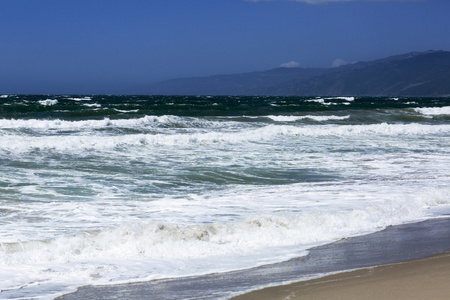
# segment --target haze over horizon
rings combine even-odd
[[[0,94],[90,94],[113,93],[132,86],[174,78],[239,73],[265,70],[280,67],[330,67],[360,61],[367,61],[414,51],[441,50],[449,51],[450,2],[442,0],[295,0],[200,0],[188,1],[176,0],[136,1],[102,0],[93,1],[23,0],[5,0],[0,3],[2,14],[0,21],[1,44],[0,51]]]

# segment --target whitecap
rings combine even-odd
[[[134,113],[139,111],[139,109],[131,110],[124,110],[116,109],[114,108],[115,111],[122,113]]]
[[[71,97],[67,98],[68,100],[81,101],[89,101],[93,99],[91,97],[87,97],[87,96],[85,97]]]
[[[54,99],[45,99],[47,100],[42,100],[38,101],[39,103],[40,104],[44,106],[52,106],[57,104],[58,102],[58,100]]]
[[[340,120],[344,120],[350,118],[350,116],[334,116],[336,115],[324,116],[309,115],[301,116],[277,116],[271,115],[267,117],[275,121],[280,122],[294,122],[299,120],[310,119],[316,121],[323,122],[321,121]]]
[[[355,100],[355,97],[345,97],[339,96],[341,97],[335,97],[325,98],[325,100],[335,100],[333,99],[344,100],[349,101],[351,102]]]
[[[450,115],[450,106],[446,106],[442,107],[431,107],[415,108],[414,110],[419,113],[426,115],[434,116],[437,115]]]
[[[101,105],[97,103],[84,103],[83,106],[90,107],[97,107],[97,108],[101,107]]]

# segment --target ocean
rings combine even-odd
[[[61,95],[0,95],[0,299],[53,299],[85,285],[106,285],[234,271],[279,262],[306,255],[311,247],[327,244],[344,238],[377,232],[389,226],[448,216],[450,212],[450,98],[290,97],[260,97]]]

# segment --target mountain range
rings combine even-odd
[[[450,51],[427,51],[425,52],[413,52],[372,61],[349,64],[334,68],[277,68],[265,71],[236,74],[174,79],[136,87],[127,93],[132,94],[175,95],[256,95],[305,96],[384,96],[437,97],[450,96]]]

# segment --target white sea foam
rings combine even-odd
[[[134,119],[111,119],[80,121],[20,119],[0,119],[0,129],[16,129],[20,128],[33,129],[92,129],[109,127],[137,128],[146,126],[155,127],[176,124],[188,127],[232,127],[233,122],[228,123],[208,121],[198,119],[165,115],[167,116],[150,116]],[[380,123],[382,124],[364,125],[345,125],[339,126],[331,125],[313,126],[303,127],[276,125],[268,125],[255,130],[258,132],[264,131],[268,133],[302,135],[343,135],[366,134],[392,134],[396,135],[403,134],[418,134],[448,132],[449,125],[398,124]],[[307,116],[266,116],[276,121],[289,122],[304,119],[312,119],[317,121],[338,120],[348,119],[350,116],[317,116],[309,115]],[[447,113],[448,107],[438,111],[443,114]],[[213,131],[210,135],[215,135]],[[245,130],[242,134],[246,135]]]
[[[304,116],[266,116],[269,118],[275,121],[280,122],[294,122],[299,120],[310,119],[316,121],[323,122],[321,121],[340,120],[344,120],[350,118],[350,116],[333,116],[335,115],[325,116],[308,115]]]
[[[355,99],[355,97],[331,97],[327,98],[318,98],[305,100],[305,102],[314,102],[319,103],[326,106],[335,105],[350,105],[349,101],[350,102],[353,102]],[[334,102],[331,100],[344,100],[348,102]]]
[[[314,99],[309,99],[304,101],[307,102],[316,102],[322,104],[326,104],[325,101],[325,99],[321,98],[318,98]]]
[[[232,144],[270,141],[277,138],[294,137],[362,137],[371,136],[374,141],[377,137],[422,136],[442,134],[446,135],[450,133],[450,125],[397,124],[390,124],[384,123],[369,125],[344,125],[340,126],[328,125],[307,126],[302,127],[283,125],[269,125],[255,129],[251,128],[238,131],[210,131],[206,133],[195,131],[184,133],[173,133],[139,134],[94,136],[86,134],[59,136],[25,136],[18,140],[15,135],[6,135],[2,138],[5,142],[0,145],[1,150],[19,153],[38,150],[75,151],[83,150],[111,150],[117,147],[130,146],[175,146],[207,144],[223,142]],[[7,120],[0,121],[1,127],[5,128],[19,126],[47,129],[55,127],[69,129],[74,126],[78,129],[83,126],[88,127],[129,126],[129,120],[112,120],[106,119],[99,121],[82,121],[78,122],[56,121],[39,121],[35,123],[31,120],[23,120],[19,122]],[[143,125],[155,126],[155,121],[159,123],[160,117],[139,119]],[[135,119],[132,123],[136,126]]]
[[[38,101],[39,103],[40,104],[44,106],[49,106],[56,105],[58,102],[58,100],[54,99],[45,99],[47,100],[42,100]]]
[[[0,128],[5,128],[12,129],[16,128],[37,129],[95,129],[107,127],[119,127],[130,128],[150,126],[151,127],[163,126],[173,124],[182,124],[191,125],[203,123],[204,124],[211,124],[206,121],[202,121],[186,118],[182,118],[175,116],[147,116],[142,118],[132,119],[113,119],[105,118],[101,120],[71,121],[59,120],[60,119],[52,120],[20,119],[0,119]]]
[[[415,108],[414,110],[419,113],[426,115],[432,115],[430,116],[439,115],[450,115],[450,106],[446,106],[444,107],[433,107]]]
[[[310,247],[346,237],[376,231],[390,225],[420,219],[426,216],[426,208],[450,204],[449,191],[422,191],[409,198],[403,196],[404,190],[393,195],[388,187],[368,186],[364,188],[354,186],[359,192],[377,190],[376,194],[361,199],[344,198],[352,193],[343,188],[339,204],[333,201],[333,192],[319,187],[309,191],[300,185],[277,189],[277,197],[287,197],[301,205],[304,212],[293,214],[262,214],[237,221],[204,223],[181,225],[161,221],[151,222],[126,222],[107,229],[86,231],[46,240],[33,240],[11,243],[1,243],[0,248],[0,288],[5,291],[19,287],[30,294],[40,295],[48,282],[59,286],[59,293],[69,291],[77,286],[87,284],[106,284],[219,272],[251,267],[287,259],[306,253]],[[261,195],[267,202],[254,203],[255,207],[273,206],[273,202],[267,198],[267,190],[258,193],[256,189],[242,196],[248,201],[256,200]],[[184,202],[200,214],[208,213],[203,203],[208,203],[207,198],[198,198],[194,201]],[[230,198],[233,193],[217,198],[215,206],[230,203],[240,203]],[[148,218],[158,213],[148,213],[149,207],[144,203],[139,209],[143,218],[146,213]],[[125,220],[127,209],[118,214]],[[293,194],[303,192],[301,199]],[[140,203],[130,203],[138,208]],[[172,208],[172,214],[176,214],[176,209]],[[320,198],[327,195],[332,198]],[[376,195],[379,201],[373,201]]]
[[[336,99],[349,101],[351,102],[355,100],[355,97],[331,97],[329,98],[324,98],[327,100],[331,100]]]
[[[88,101],[92,100],[92,98],[87,96],[83,97],[70,97],[66,98],[69,100],[80,101]]]
[[[124,110],[114,109],[115,111],[123,113],[138,112],[139,110],[140,109],[130,110]]]
[[[314,102],[319,103],[323,105],[328,106],[341,104],[343,103],[338,103],[330,101],[328,102],[324,101],[327,100],[336,99],[334,98],[326,98],[328,99],[321,98],[317,98],[319,99],[315,99],[305,100],[305,102]]]
[[[90,107],[97,107],[97,108],[101,107],[101,104],[95,103],[84,103],[83,106]]]

